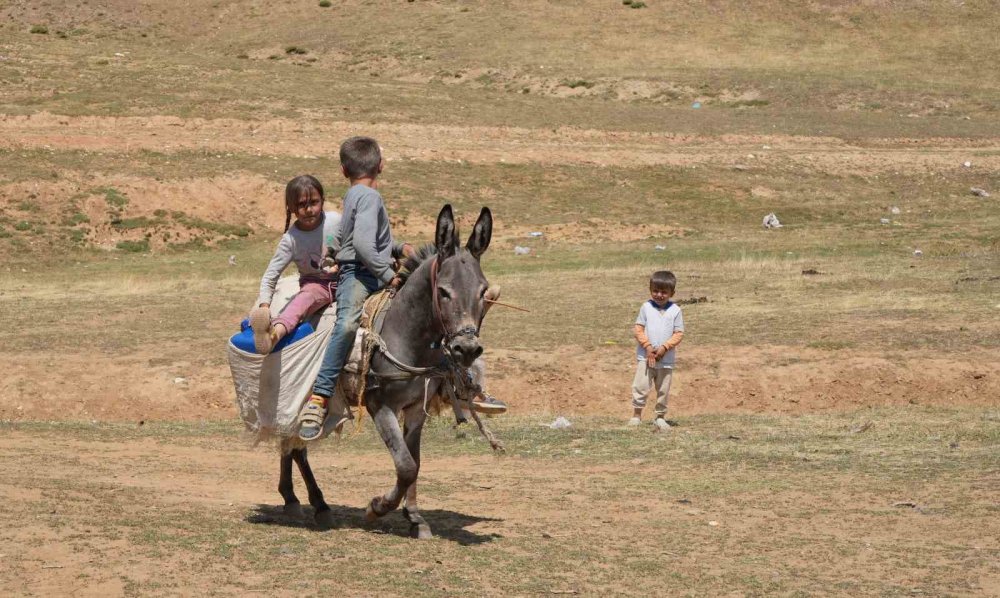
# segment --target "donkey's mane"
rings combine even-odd
[[[423,263],[437,254],[437,247],[433,244],[425,244],[417,249],[414,255],[410,256],[404,261],[397,274],[401,280],[401,285],[405,283],[413,272]]]

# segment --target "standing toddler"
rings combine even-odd
[[[634,333],[637,343],[637,367],[632,386],[632,398],[633,414],[628,423],[635,426],[640,424],[642,411],[646,404],[646,399],[651,390],[655,390],[656,399],[654,424],[662,431],[670,427],[665,419],[672,374],[675,363],[676,347],[682,342],[684,327],[682,313],[678,305],[670,301],[675,291],[677,277],[670,271],[657,271],[652,274],[649,283],[651,299],[641,306],[634,328]]]

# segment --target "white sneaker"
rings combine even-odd
[[[628,420],[628,425],[631,426],[637,426],[641,424],[641,421],[639,417],[632,417],[632,418]]]
[[[659,417],[654,420],[654,425],[661,431],[669,430],[671,427],[669,423],[664,419]]]

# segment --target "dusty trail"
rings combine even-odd
[[[79,150],[102,152],[126,152],[142,150],[165,152],[192,150],[299,156],[334,156],[342,138],[363,132],[376,137],[384,144],[389,159],[464,161],[475,163],[529,163],[610,166],[699,166],[820,170],[835,174],[877,174],[883,172],[935,172],[961,169],[963,161],[975,159],[975,168],[983,171],[1000,169],[1000,139],[987,141],[952,138],[925,139],[876,139],[855,145],[839,138],[777,135],[731,135],[711,136],[570,129],[543,130],[512,127],[474,127],[398,124],[366,124],[362,127],[356,123],[277,120],[261,121],[185,119],[174,117],[70,117],[44,113],[28,116],[0,117],[0,148],[11,150],[26,149]]]

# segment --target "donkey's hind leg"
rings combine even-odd
[[[421,402],[404,410],[404,439],[407,447],[419,470],[420,462],[420,450],[422,429],[426,418]],[[415,480],[406,490],[403,513],[410,524],[410,535],[415,538],[424,539],[433,537],[430,527],[420,513],[417,503],[417,484]]]
[[[282,452],[280,464],[280,474],[278,490],[284,501],[284,514],[297,518],[302,516],[302,512],[300,502],[294,492],[292,479],[291,475],[293,458],[290,452]]]
[[[298,467],[307,488],[308,496],[310,504],[314,507],[316,524],[325,529],[333,525],[332,512],[324,499],[322,492],[318,486],[308,461],[307,454],[307,448],[303,448],[297,449],[292,449],[291,455]]]

